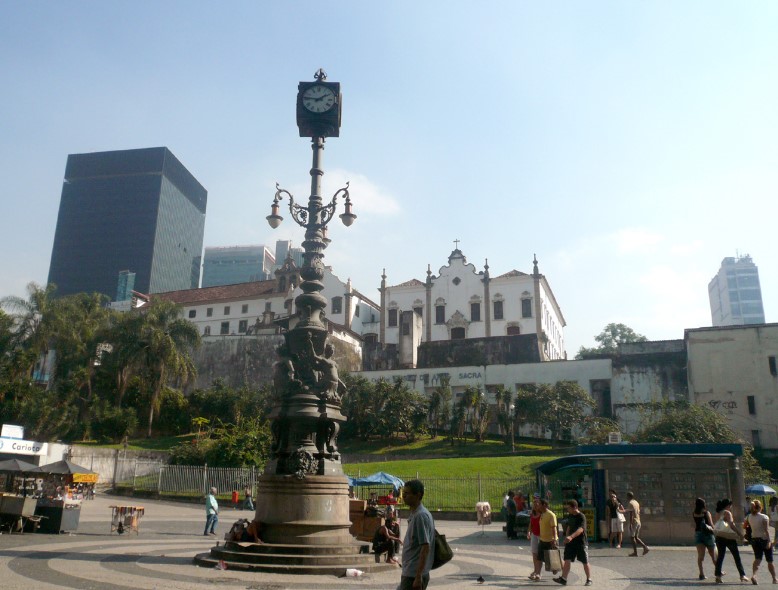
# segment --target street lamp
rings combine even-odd
[[[515,426],[515,405],[511,404],[509,408],[510,427],[511,445],[511,452],[514,453],[515,451],[514,424]]]
[[[263,538],[266,542],[297,545],[311,543],[314,537],[321,546],[351,543],[348,498],[348,481],[343,472],[337,439],[341,426],[347,419],[341,412],[341,399],[346,390],[340,378],[325,320],[326,298],[322,296],[324,273],[323,253],[330,242],[326,228],[335,215],[340,197],[344,200],[345,209],[339,219],[349,227],[357,217],[353,214],[348,182],[325,203],[321,195],[322,161],[325,139],[339,135],[341,97],[339,83],[327,82],[324,70],[318,70],[314,82],[299,82],[297,101],[297,121],[301,137],[309,137],[312,145],[311,190],[306,205],[297,203],[293,195],[278,184],[267,220],[271,228],[277,228],[283,221],[280,211],[281,201],[287,198],[289,212],[294,222],[305,230],[303,261],[300,271],[302,293],[295,298],[295,313],[289,317],[288,330],[283,333],[284,343],[277,348],[279,360],[274,364],[273,379],[276,402],[270,413],[272,440],[270,456],[258,485],[258,493],[264,501],[258,503],[256,519],[262,522]]]

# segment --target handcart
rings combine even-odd
[[[136,506],[114,505],[109,507],[112,509],[111,526],[110,533],[116,532],[121,535],[126,532],[133,531],[139,534],[139,529],[140,521],[145,512],[145,508],[141,506]]]

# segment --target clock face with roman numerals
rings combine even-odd
[[[303,106],[308,110],[314,113],[322,113],[328,111],[335,105],[336,99],[334,92],[328,87],[321,85],[313,85],[304,91],[302,97]]]

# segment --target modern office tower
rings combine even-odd
[[[303,267],[303,249],[298,247],[292,247],[292,240],[276,240],[275,257],[275,269],[279,268],[284,265],[289,255],[298,267]]]
[[[213,247],[206,247],[203,259],[203,271],[202,288],[268,280],[272,278],[272,272],[275,262],[275,258],[269,249],[263,245],[251,245],[247,246]]]
[[[134,289],[142,293],[154,293],[193,288],[199,286],[200,268],[207,198],[207,191],[166,147],[68,155],[48,280],[57,285],[57,295],[66,295],[81,292],[100,292],[112,297],[116,294],[118,274],[124,270],[135,274]]]
[[[709,296],[713,327],[724,326],[765,323],[765,319],[759,279],[758,269],[749,255],[724,258],[717,274],[709,283]]]
[[[126,270],[120,272],[119,275],[117,285],[117,289],[115,301],[120,302],[128,301],[132,299],[132,294],[135,284],[135,273]]]

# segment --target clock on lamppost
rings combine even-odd
[[[297,105],[297,122],[300,137],[338,137],[341,123],[341,111],[342,97],[340,91],[340,83],[332,82],[326,82],[326,74],[322,68],[315,73],[315,82],[300,82],[298,86]]]

